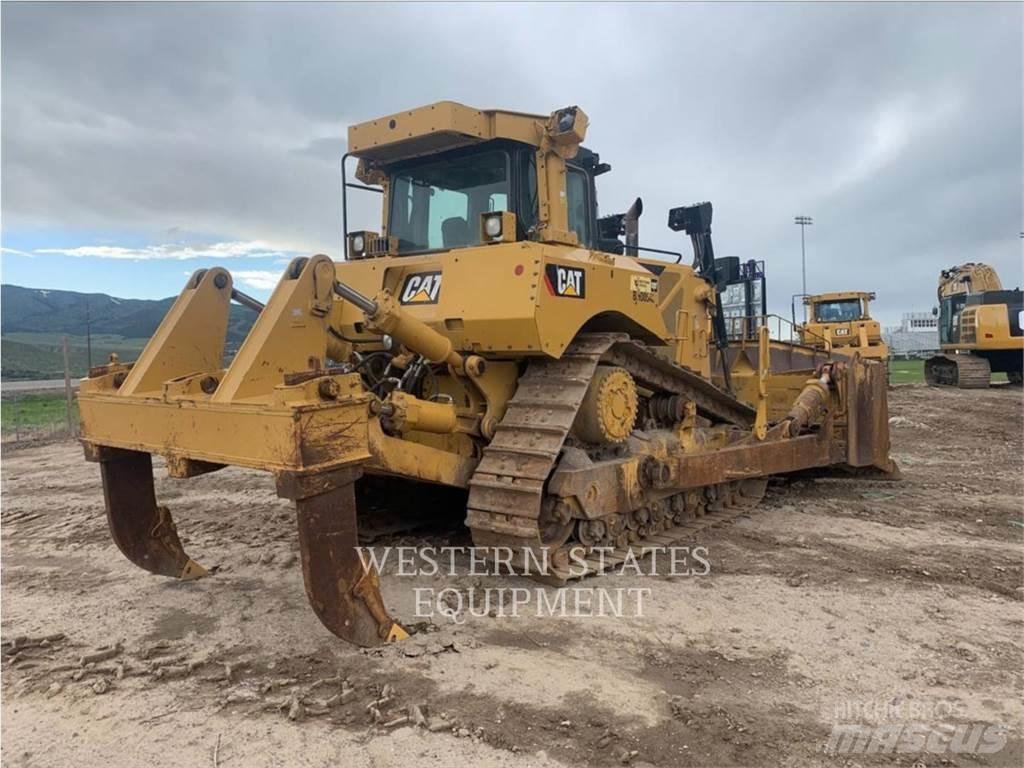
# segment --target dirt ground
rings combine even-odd
[[[601,588],[649,588],[642,616],[568,618],[532,615],[471,617],[457,626],[439,615],[408,642],[373,652],[348,647],[321,628],[304,597],[291,507],[275,497],[270,476],[230,469],[182,482],[158,475],[158,495],[173,511],[187,549],[202,564],[218,567],[213,577],[185,584],[149,575],[126,562],[107,537],[97,465],[85,463],[76,444],[63,443],[4,452],[2,471],[2,761],[4,766],[375,766],[534,766],[567,765],[701,766],[1022,765],[1022,549],[1024,484],[1021,391],[1004,386],[984,392],[956,392],[905,384],[890,392],[893,450],[903,481],[809,478],[778,481],[753,515],[700,536],[711,570],[706,576],[626,575],[595,578]],[[991,754],[929,750],[856,755],[827,748],[834,725],[909,723],[948,734],[959,724],[995,725],[1003,749]],[[414,622],[414,588],[537,587],[536,583],[499,576],[398,576],[391,564],[382,576],[385,601],[399,618]],[[379,537],[374,545],[469,543],[463,531]],[[439,520],[459,520],[459,512],[423,498],[423,514]]]

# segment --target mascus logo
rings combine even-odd
[[[581,299],[585,298],[585,273],[582,269],[567,267],[555,264],[547,264],[545,271],[545,282],[550,293],[555,296]]]
[[[423,304],[434,304],[438,302],[442,279],[441,271],[409,274],[405,279],[400,296],[400,303],[404,305]]]

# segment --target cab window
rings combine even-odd
[[[942,300],[942,304],[939,323],[940,344],[958,343],[960,338],[959,327],[959,316],[966,302],[966,294],[958,294]]]
[[[584,172],[570,167],[567,171],[566,178],[566,191],[568,211],[568,224],[571,231],[575,232],[579,240],[580,245],[589,247],[591,243],[590,221],[588,200],[589,190],[588,177]]]
[[[848,299],[816,303],[815,308],[815,319],[819,322],[851,322],[861,319],[862,315],[861,301],[857,299]]]
[[[518,236],[524,238],[536,225],[538,213],[538,193],[535,155],[534,151],[523,151],[519,153],[520,158],[519,173],[519,204],[517,214]]]
[[[479,222],[481,213],[508,209],[510,185],[507,154],[499,151],[489,151],[412,166],[393,175],[389,234],[398,237],[400,252],[456,248],[479,244]]]

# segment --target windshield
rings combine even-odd
[[[819,322],[847,322],[859,320],[862,316],[861,309],[861,301],[857,299],[845,299],[833,301],[817,303],[815,307],[815,319]]]
[[[399,252],[447,249],[479,244],[480,215],[485,212],[508,210],[509,184],[508,162],[506,153],[499,151],[487,151],[397,170],[391,184],[390,216],[388,234],[398,238]]]

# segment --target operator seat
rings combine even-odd
[[[451,217],[442,221],[441,227],[442,233],[443,247],[447,249],[461,247],[469,245],[469,228],[466,219],[461,217]]]

